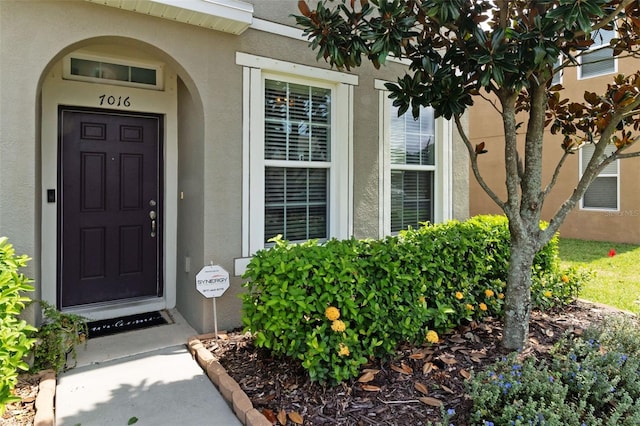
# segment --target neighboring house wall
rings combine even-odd
[[[597,179],[605,179],[590,187],[585,203],[581,200],[560,228],[560,235],[569,238],[621,242],[640,243],[640,195],[636,183],[640,177],[640,159],[626,159],[618,162],[617,169],[615,164],[607,168],[608,175],[602,174]],[[489,152],[479,157],[479,166],[481,173],[491,188],[503,199],[506,195],[505,184],[503,130],[499,115],[488,102],[478,101],[470,111],[470,133],[474,144],[484,141]],[[585,91],[602,93],[617,73],[629,75],[637,71],[637,59],[617,59],[608,70],[600,63],[598,68],[588,70],[595,72],[593,77],[580,76],[579,68],[571,67],[563,71],[561,82],[565,89],[560,96],[582,101]],[[558,183],[548,197],[543,209],[542,219],[549,220],[564,200],[569,197],[580,177],[580,158],[586,154],[579,152],[568,157],[559,176]],[[550,181],[553,171],[563,152],[561,148],[562,135],[545,134],[543,165],[543,186]],[[471,215],[487,213],[503,213],[471,177],[469,202]],[[522,116],[521,121],[525,122],[521,128],[526,128],[526,117]],[[520,148],[525,143],[521,137]],[[597,75],[601,71],[606,74]]]
[[[339,101],[335,111],[335,153],[342,152],[333,168],[342,185],[331,207],[331,214],[341,215],[329,237],[377,238],[383,234],[380,229],[382,168],[378,148],[383,137],[379,124],[380,92],[375,86],[375,79],[391,81],[403,73],[404,65],[392,61],[380,70],[366,65],[352,73],[341,73],[316,60],[306,41],[251,27],[237,35],[87,2],[41,1],[1,1],[0,6],[1,109],[0,124],[0,234],[8,236],[18,251],[33,257],[27,274],[35,279],[35,297],[55,302],[60,293],[56,285],[58,258],[58,203],[62,195],[58,183],[58,104],[99,109],[101,95],[106,94],[102,107],[126,113],[156,113],[164,117],[163,139],[162,190],[164,196],[162,258],[163,293],[156,298],[102,306],[81,306],[73,310],[96,319],[153,309],[176,308],[199,332],[213,329],[211,301],[195,290],[195,275],[205,264],[220,264],[232,274],[230,287],[217,303],[219,328],[240,326],[242,271],[251,254],[261,247],[261,229],[252,227],[264,214],[264,209],[251,204],[257,195],[250,192],[255,178],[263,178],[264,169],[251,169],[258,151],[251,150],[264,128],[260,115],[265,72],[276,79],[329,88]],[[160,63],[164,65],[165,89],[160,91],[62,79],[65,56],[79,50],[114,58]],[[466,218],[467,164],[464,156],[456,166],[444,165],[450,174],[446,186],[447,214],[439,219]],[[296,1],[255,1],[255,19],[264,10],[292,25],[288,13],[296,13]],[[446,153],[451,162],[462,151],[459,139],[451,133]],[[129,106],[103,105],[110,96],[131,98]],[[47,189],[57,189],[57,202],[47,202]],[[270,22],[255,20],[255,28],[270,27]],[[264,168],[264,159],[254,163]]]

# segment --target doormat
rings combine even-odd
[[[87,322],[88,330],[88,338],[96,338],[134,330],[142,329],[154,326],[168,324],[166,315],[159,311],[147,312],[149,313],[138,314],[110,319]]]

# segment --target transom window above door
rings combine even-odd
[[[94,83],[109,84],[155,90],[164,90],[164,65],[156,62],[144,62],[127,59],[104,56],[89,52],[77,51],[65,57],[63,61],[63,78],[67,80],[76,80]]]

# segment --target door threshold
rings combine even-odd
[[[133,301],[129,301],[109,304],[89,305],[68,308],[64,308],[61,312],[79,315],[91,321],[108,319],[154,311],[159,311],[168,308],[164,299],[153,298],[149,299],[141,299]]]

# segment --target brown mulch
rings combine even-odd
[[[39,387],[39,383],[41,378],[41,374],[28,375],[30,374],[23,374],[18,377],[18,382],[13,393],[22,400],[7,405],[4,413],[0,418],[0,425],[7,426],[22,426],[33,425],[35,414],[35,402]]]
[[[310,382],[305,372],[296,360],[278,359],[254,347],[251,336],[238,331],[226,334],[220,339],[203,340],[203,344],[238,383],[252,401],[253,405],[275,424],[285,425],[426,425],[428,421],[436,422],[441,420],[440,404],[447,410],[455,410],[451,423],[460,426],[468,424],[471,402],[465,394],[465,382],[472,372],[482,370],[506,353],[498,346],[502,335],[501,321],[489,318],[483,322],[462,327],[442,337],[438,344],[418,347],[402,347],[395,358],[386,362],[375,361],[365,366],[359,379],[332,387]],[[553,344],[566,332],[581,334],[583,329],[602,320],[604,316],[618,311],[581,301],[577,301],[562,309],[545,313],[533,311],[530,328],[530,345],[522,352],[522,356],[546,357]]]

